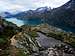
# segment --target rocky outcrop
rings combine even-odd
[[[15,46],[15,47],[23,49],[25,52],[25,54],[33,54],[31,53],[36,52],[36,54],[39,50],[38,46],[34,39],[30,37],[30,36],[23,32],[20,32],[20,33],[12,37],[14,38],[11,38],[11,45]]]
[[[11,38],[11,45],[16,47],[17,48],[22,50],[24,54],[28,54],[26,55],[30,56],[28,55],[33,56],[52,56],[50,55],[54,56],[52,55],[61,56],[59,55],[64,56],[71,56],[69,55],[74,56],[74,49],[69,45],[64,43],[59,40],[53,39],[55,38],[45,36],[43,33],[37,32],[38,36],[34,38],[30,36],[30,35],[25,32],[27,31],[23,31],[15,35]]]

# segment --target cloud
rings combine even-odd
[[[49,6],[53,8],[55,8],[61,6],[61,5],[66,3],[66,2],[70,0],[0,0],[0,9],[1,7],[0,11],[11,11],[9,12],[22,11],[31,9],[35,9],[39,7]]]
[[[36,5],[36,6],[39,6],[40,5],[40,6],[50,6],[50,7],[55,8],[60,6],[66,3],[66,2],[68,2],[69,0],[36,0],[34,1]],[[38,5],[38,4],[40,4]],[[38,2],[38,3],[37,3]]]

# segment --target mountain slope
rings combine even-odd
[[[9,18],[13,17],[13,14],[12,14],[8,12],[2,12],[1,11],[0,16],[7,18]]]
[[[64,29],[74,31],[75,33],[74,27],[75,29],[75,0],[70,0],[69,2],[58,8],[52,10],[50,16],[47,21],[48,23],[55,26],[60,27]]]
[[[41,21],[48,23],[51,25],[61,28],[65,30],[75,32],[75,28],[74,30],[75,26],[75,0],[70,0],[70,1],[60,7],[52,9],[45,7],[39,8],[35,10],[31,10],[24,12],[19,13],[13,16],[15,17],[22,20],[27,19],[41,19]]]
[[[0,49],[5,49],[5,48],[8,44],[8,42],[11,42],[9,40],[12,36],[18,32],[19,28],[14,24],[10,22],[6,21],[1,17],[0,18]]]
[[[36,10],[32,10],[21,12],[13,16],[19,19],[23,19],[21,20],[28,19],[35,19],[35,18],[39,19],[43,18],[45,13],[50,11],[51,9],[52,8],[45,7],[42,7],[38,8]]]

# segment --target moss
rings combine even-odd
[[[38,36],[38,34],[34,31],[32,31],[28,33],[30,36],[34,38]]]
[[[3,38],[0,38],[0,44],[3,44],[7,42],[7,39]]]
[[[16,56],[29,56],[29,54],[25,53],[23,50],[19,49],[19,51]]]
[[[48,37],[52,37],[56,39],[60,40],[71,45],[71,46],[75,47],[75,35],[73,34],[72,34],[65,32],[58,32],[60,33],[56,32],[50,32],[46,34]]]

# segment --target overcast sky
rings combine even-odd
[[[53,8],[59,7],[60,6],[64,4],[70,0],[0,0],[0,11],[7,11],[11,12],[20,11],[25,11],[31,9],[37,9],[35,8],[47,6]]]

